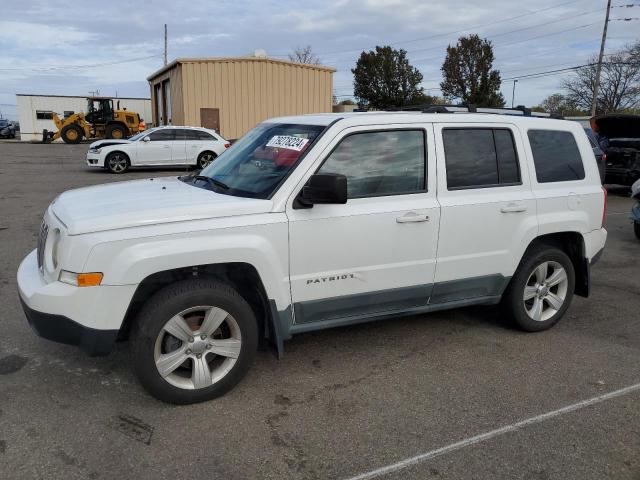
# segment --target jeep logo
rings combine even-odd
[[[311,284],[315,284],[343,280],[351,279],[355,278],[355,274],[351,273],[347,274],[344,274],[325,277],[321,277],[313,279],[308,279],[306,282],[307,285]]]

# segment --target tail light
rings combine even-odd
[[[607,199],[608,193],[605,187],[603,185],[602,188],[604,196],[602,219],[601,228],[605,228],[606,211],[607,205]]]
[[[224,145],[225,149],[230,147],[232,145],[229,143],[225,143]]]

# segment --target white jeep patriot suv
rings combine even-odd
[[[78,189],[61,194],[45,212],[36,249],[24,259],[17,274],[20,296],[29,324],[42,337],[79,346],[91,355],[107,355],[116,340],[129,339],[135,371],[142,385],[155,397],[172,403],[190,403],[215,398],[233,387],[248,369],[260,342],[267,340],[282,354],[283,342],[296,333],[477,304],[503,304],[505,315],[526,332],[548,329],[563,317],[574,295],[589,296],[591,267],[604,248],[607,233],[603,226],[606,196],[589,141],[579,123],[527,116],[441,113],[387,113],[329,114],[276,118],[258,125],[200,173],[176,178],[153,178]]]

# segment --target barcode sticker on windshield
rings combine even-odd
[[[266,145],[266,147],[272,147],[288,149],[297,151],[301,151],[305,146],[308,143],[309,139],[292,136],[282,135],[277,135],[272,137]]]

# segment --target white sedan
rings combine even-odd
[[[113,173],[123,173],[131,167],[142,166],[193,165],[203,168],[210,164],[214,159],[230,147],[230,143],[214,131],[209,129],[194,127],[164,126],[151,129],[137,134],[125,140],[117,140],[109,139],[96,141],[90,145],[86,158],[87,166],[104,168]]]

